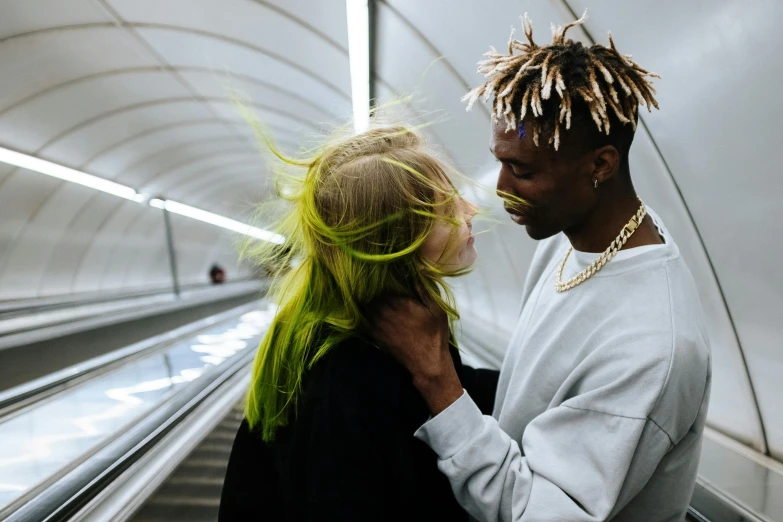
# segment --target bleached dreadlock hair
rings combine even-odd
[[[534,42],[532,23],[526,12],[522,19],[522,26],[527,42],[516,40],[512,28],[507,55],[499,53],[492,46],[478,66],[478,73],[486,77],[486,82],[464,96],[462,100],[468,102],[467,111],[481,97],[486,103],[493,95],[492,122],[504,120],[509,131],[531,114],[532,136],[536,146],[545,131],[548,135],[548,144],[553,144],[556,151],[559,147],[562,128],[571,129],[572,116],[585,116],[593,120],[599,132],[609,136],[613,126],[632,125],[631,140],[636,129],[639,104],[658,108],[650,78],[659,76],[642,68],[627,55],[618,53],[610,32],[609,47],[598,44],[586,47],[579,42],[566,38],[566,31],[586,21],[586,11],[582,18],[564,26],[552,27],[553,39],[550,45],[541,47]],[[515,55],[514,50],[522,52]],[[552,96],[554,92],[559,100]]]

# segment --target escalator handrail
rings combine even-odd
[[[107,445],[99,449],[76,467],[7,517],[5,522],[64,522],[96,496],[108,485],[138,460],[212,393],[228,380],[250,364],[254,356],[254,350],[237,356],[236,360],[226,368],[215,367],[211,373],[204,375],[189,385],[124,432]]]
[[[101,291],[86,292],[54,296],[7,300],[0,300],[0,319],[12,316],[53,310],[91,304],[106,303],[130,299],[160,295],[162,296],[175,294],[171,286],[166,285],[128,291],[111,292]],[[181,291],[187,291],[210,288],[215,286],[209,283],[191,283],[180,286]],[[226,286],[256,280],[252,278],[241,278],[222,283]]]
[[[108,313],[98,314],[92,312],[86,315],[83,307],[96,305],[84,305],[79,313],[80,306],[71,307],[75,316],[62,318],[38,324],[33,324],[5,331],[0,336],[0,350],[8,349],[116,324],[139,319],[156,314],[167,313],[182,309],[254,293],[263,294],[268,286],[268,281],[254,280],[223,287],[216,286],[195,291],[185,291],[177,298],[171,294],[171,298],[160,301],[132,303],[132,299],[128,299],[130,306],[122,307]],[[153,300],[167,297],[163,294],[146,298],[136,298],[140,300]],[[8,321],[23,319],[27,316],[8,317]],[[35,318],[34,313],[28,317]]]
[[[185,337],[232,319],[243,313],[249,312],[258,308],[257,302],[251,302],[187,324],[170,331],[138,342],[128,346],[88,360],[7,390],[0,392],[0,419],[12,411],[38,400],[74,382],[80,382],[120,363],[142,356],[178,341]]]
[[[689,506],[688,510],[688,514],[697,521],[700,522],[711,522],[709,519],[704,516],[697,510],[692,506]]]

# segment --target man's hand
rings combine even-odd
[[[449,349],[449,328],[447,315],[434,301],[427,299],[422,303],[408,298],[395,298],[386,300],[376,308],[370,318],[370,335],[379,345],[387,350],[408,369],[412,376],[414,384],[428,404],[433,414],[437,415],[460,397],[463,392]]]

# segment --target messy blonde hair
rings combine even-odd
[[[244,254],[257,263],[277,266],[271,293],[278,302],[277,316],[261,343],[252,371],[252,384],[246,401],[246,413],[251,429],[261,429],[264,440],[272,440],[277,429],[288,424],[296,411],[305,371],[342,341],[361,334],[369,306],[386,295],[433,299],[453,320],[457,318],[453,295],[443,278],[466,271],[449,272],[424,258],[419,249],[438,221],[459,225],[457,194],[447,175],[448,165],[437,157],[416,129],[400,125],[378,125],[356,136],[339,130],[305,158],[288,157],[279,150],[257,124],[258,134],[284,168],[277,171],[277,193],[288,202],[287,214],[275,231],[286,239],[282,245],[260,242],[248,246]]]

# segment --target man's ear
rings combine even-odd
[[[620,155],[617,149],[611,145],[606,145],[599,148],[594,151],[593,171],[592,178],[600,184],[602,184],[612,178],[619,171],[620,163]]]

